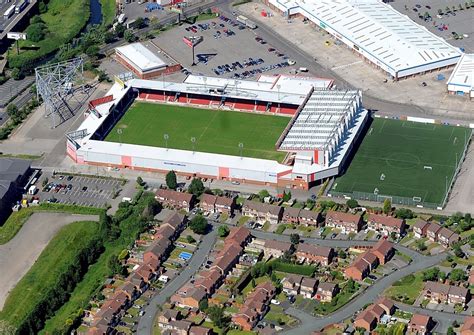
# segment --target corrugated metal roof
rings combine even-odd
[[[464,54],[459,61],[448,81],[448,85],[459,85],[469,87],[473,90],[474,84],[474,54]]]
[[[168,64],[165,62],[143,44],[139,42],[115,48],[116,52],[124,57],[139,70],[142,72],[146,72],[164,67]]]

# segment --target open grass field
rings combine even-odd
[[[86,248],[90,248],[89,244],[97,237],[99,225],[95,222],[84,221],[70,224],[62,228],[43,251],[36,262],[10,293],[0,314],[0,320],[4,320],[14,326],[24,330],[31,326],[31,315],[35,313],[41,306],[45,298],[51,296],[61,280],[65,280],[64,275],[77,261],[77,255],[81,253]],[[35,322],[40,325],[42,321],[36,320]]]
[[[135,102],[105,139],[107,141],[120,142],[120,137],[123,143],[162,147],[166,146],[163,134],[169,134],[168,147],[176,149],[189,150],[193,148],[191,138],[196,137],[195,151],[232,155],[236,156],[240,155],[239,142],[244,144],[242,156],[280,161],[285,157],[285,153],[276,151],[274,145],[290,120],[288,117],[216,110],[210,110],[139,102]],[[123,129],[121,136],[116,132],[119,128]]]
[[[383,200],[381,195],[394,197],[391,201],[396,202],[395,196],[408,198],[419,197],[416,201],[440,205],[445,197],[447,184],[449,187],[457,165],[456,158],[459,162],[465,147],[465,142],[470,136],[471,131],[467,128],[428,124],[386,119],[374,119],[346,173],[337,179],[330,193],[334,191],[350,195],[354,192],[365,192],[374,197],[378,188],[378,199],[368,199],[372,200]]]

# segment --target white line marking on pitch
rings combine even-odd
[[[353,66],[351,65],[355,65],[364,62],[361,60],[359,61],[353,62],[351,63],[338,66],[336,66],[330,69],[334,70],[343,68]]]

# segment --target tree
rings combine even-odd
[[[99,55],[100,49],[97,45],[90,45],[85,51],[86,55],[90,57],[91,58],[95,59]]]
[[[135,26],[137,29],[141,29],[146,26],[146,23],[144,19],[145,18],[139,17],[135,20]]]
[[[285,202],[287,202],[291,200],[292,196],[291,191],[286,192],[285,190],[283,193],[282,201],[283,200]]]
[[[399,208],[401,209],[396,209],[395,214],[396,217],[400,219],[411,219],[415,217],[415,216],[412,210],[404,208]]]
[[[106,72],[102,70],[99,70],[98,76],[98,80],[99,82],[108,81],[110,80]]]
[[[391,200],[387,198],[386,198],[383,203],[383,211],[385,214],[389,214],[392,208]]]
[[[12,103],[7,106],[7,113],[11,119],[15,120],[16,119],[19,117],[19,112],[18,108],[14,103],[13,105]]]
[[[285,250],[281,257],[279,258],[284,262],[288,262],[286,263],[292,262],[293,258],[293,253],[291,251]]]
[[[124,37],[125,30],[126,30],[125,26],[121,24],[117,24],[115,27],[115,33],[118,35],[116,36],[120,38]]]
[[[124,35],[123,35],[126,41],[129,43],[135,42],[137,38],[133,33],[132,31],[127,29],[126,31],[125,29]]]
[[[220,227],[219,225],[218,232],[218,236],[222,237],[226,237],[229,234],[230,230],[227,225],[221,225]]]
[[[205,189],[202,181],[200,180],[202,179],[194,178],[191,182],[188,188],[188,192],[195,195],[197,197],[201,195],[204,191],[204,189]]]
[[[460,246],[460,245],[457,244],[453,246],[453,251],[456,257],[461,258],[463,258],[465,255]]]
[[[197,241],[192,237],[194,236],[188,235],[186,237],[187,242],[191,244],[195,243]]]
[[[349,199],[346,203],[347,207],[351,208],[352,209],[358,207],[359,205],[357,201],[358,200],[353,199]]]
[[[345,259],[347,256],[346,252],[344,250],[340,249],[338,253],[338,257],[342,259]]]
[[[20,80],[22,77],[22,71],[18,68],[15,67],[11,72],[11,77],[15,80]]]
[[[215,305],[208,307],[208,308],[206,312],[209,317],[214,324],[218,327],[222,329],[227,328],[230,322],[230,317],[225,315],[224,312],[224,308],[216,305]]]
[[[437,267],[435,267],[422,272],[422,280],[426,282],[427,281],[438,281],[440,274],[440,269]]]
[[[261,190],[258,194],[259,198],[263,203],[264,199],[265,198],[266,198],[270,196],[269,192],[266,190],[265,189]]]
[[[416,242],[416,246],[419,251],[425,251],[427,248],[424,241],[422,240],[417,240]]]
[[[290,235],[290,240],[293,245],[295,245],[299,243],[300,241],[300,235],[296,233],[294,233]]]
[[[456,282],[463,281],[467,280],[467,277],[463,269],[453,269],[449,274],[448,278],[451,280]]]
[[[115,41],[115,34],[109,31],[104,34],[104,42],[107,44],[109,44]]]
[[[209,307],[208,303],[208,299],[206,298],[202,299],[199,303],[199,310],[205,312],[208,308]]]
[[[166,174],[166,184],[169,189],[175,190],[177,187],[177,178],[176,173],[172,170]]]
[[[472,218],[470,213],[466,213],[464,217],[464,221],[468,224],[470,225],[472,221]]]
[[[206,219],[201,215],[196,215],[190,222],[189,226],[192,231],[197,234],[205,234],[207,230],[208,223]]]
[[[46,24],[39,22],[29,26],[26,30],[26,32],[28,39],[29,40],[33,42],[38,42],[44,39],[45,37]]]
[[[121,263],[121,262],[116,255],[111,255],[108,261],[108,266],[110,271],[112,275],[119,274],[123,274],[124,272],[124,268]]]
[[[355,281],[351,278],[347,281],[346,288],[349,293],[354,293],[356,290],[357,289]]]
[[[141,176],[138,176],[136,179],[136,184],[137,182],[138,186],[143,186],[144,184],[144,182]]]
[[[449,327],[448,327],[447,331],[447,335],[455,335],[455,332],[452,326],[451,326]]]

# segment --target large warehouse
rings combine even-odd
[[[90,102],[88,115],[77,130],[67,135],[67,153],[76,163],[162,172],[173,170],[179,174],[292,188],[307,189],[317,181],[338,174],[344,164],[368,117],[368,112],[361,106],[361,92],[357,90],[330,90],[331,80],[309,77],[287,76],[261,76],[258,81],[249,81],[196,76],[189,76],[181,83],[135,79],[128,81],[124,87],[117,82],[105,97]],[[130,144],[123,141],[104,141],[135,101],[162,106],[198,107],[208,112],[235,113],[242,115],[259,115],[264,118],[276,115],[289,119],[287,125],[279,139],[275,137],[275,145],[273,149],[284,154],[285,159],[280,162],[275,160],[256,158],[239,154],[222,154],[193,150],[181,150],[171,147]],[[153,135],[162,138],[163,134],[153,131]],[[131,132],[126,127],[123,132]],[[219,138],[212,139],[218,143]]]
[[[459,50],[421,26],[417,24],[388,5],[378,0],[265,0],[269,6],[279,11],[286,17],[301,16],[306,18],[345,44],[351,49],[382,70],[395,80],[455,65],[462,54]]]
[[[452,94],[461,95],[466,96],[473,100],[474,96],[474,54],[463,54],[453,72],[448,80],[447,85],[448,92]]]

